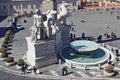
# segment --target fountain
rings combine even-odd
[[[63,60],[65,60],[65,62],[69,65],[74,65],[76,67],[92,66],[93,66],[105,63],[113,53],[109,50],[101,46],[95,42],[86,40],[76,40],[78,41],[74,41],[70,43],[70,45],[65,47],[61,50],[60,55]]]
[[[96,43],[91,41],[84,40],[80,40],[78,41],[74,41],[70,43],[71,47],[79,53],[84,53],[88,54],[98,49],[99,47],[100,46]]]

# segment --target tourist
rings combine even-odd
[[[107,32],[107,38],[110,38],[110,36]]]
[[[25,67],[25,71],[28,70],[28,66],[26,62],[24,66]]]
[[[85,22],[83,18],[82,17],[81,21],[83,24]]]
[[[120,18],[120,16],[117,16],[117,20],[119,20]]]
[[[102,35],[99,35],[97,38],[98,41],[101,41],[102,39]]]
[[[73,37],[74,35],[74,40],[76,36],[74,33]]]
[[[37,68],[34,66],[33,68],[34,74],[36,74]]]
[[[62,68],[62,76],[67,75],[68,71],[67,66],[66,66]]]
[[[117,61],[119,61],[119,57],[117,55],[115,59]]]
[[[119,56],[119,50],[116,48],[115,50],[116,56]]]
[[[70,33],[70,38],[73,39],[73,35],[74,34]]]
[[[82,38],[85,38],[85,33],[83,31],[82,36]]]
[[[105,24],[107,28],[109,28],[108,24]]]
[[[111,38],[114,38],[114,34],[115,33],[111,32]]]
[[[22,74],[25,74],[25,68],[23,63],[22,67],[21,71],[22,69]]]
[[[74,27],[70,28],[73,30],[71,31],[74,31]]]
[[[116,34],[114,32],[113,34],[113,38],[117,38]]]

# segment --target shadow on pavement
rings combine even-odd
[[[4,37],[7,29],[7,27],[0,27],[0,38]]]
[[[1,22],[8,17],[6,16],[0,16],[0,22]]]

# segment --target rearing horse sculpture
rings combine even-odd
[[[54,27],[55,22],[54,17],[55,14],[57,14],[57,11],[51,10],[49,10],[46,12],[47,20],[43,22],[45,28],[46,34],[49,39],[54,35],[56,31],[55,30],[57,29],[55,25]]]
[[[68,14],[68,8],[66,8],[70,5],[68,3],[62,2],[62,3],[59,7],[59,14],[57,15],[57,19],[61,21],[61,23],[66,23],[66,18]]]

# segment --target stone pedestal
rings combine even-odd
[[[33,66],[39,67],[43,67],[51,64],[57,63],[57,57],[55,53],[55,41],[54,40],[48,41],[40,41],[36,43],[31,42],[30,37],[26,37],[27,42],[28,46],[27,59],[29,63]]]

